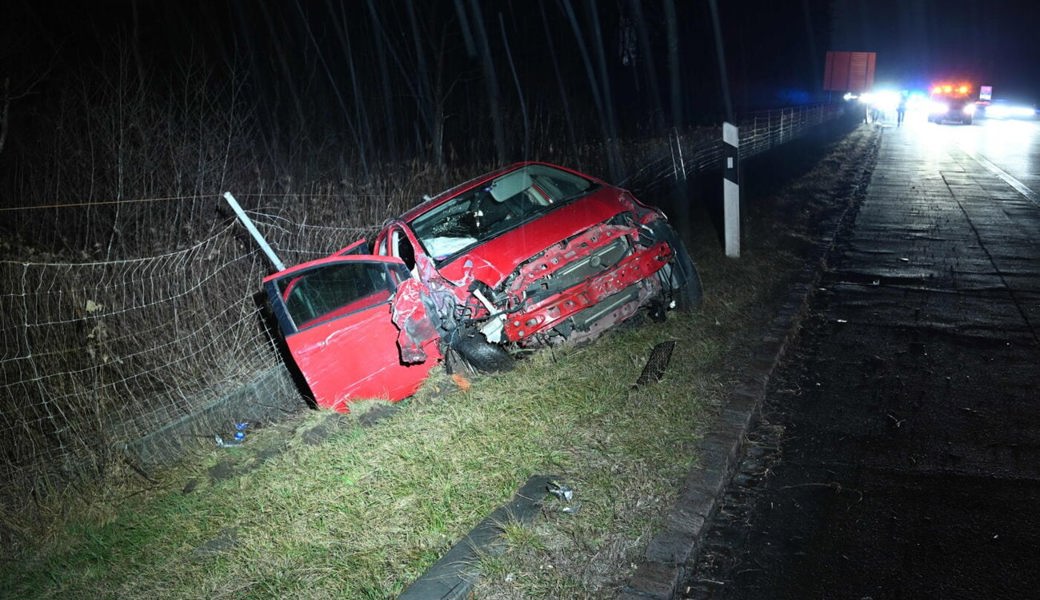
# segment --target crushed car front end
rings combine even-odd
[[[452,283],[457,299],[457,324],[480,333],[489,343],[517,347],[533,347],[589,340],[637,314],[641,308],[651,307],[651,314],[660,318],[674,304],[673,297],[697,275],[681,243],[660,211],[640,203],[628,192],[582,174],[541,163],[522,163],[458,193],[455,197],[413,212],[409,223],[424,250],[431,254],[441,276]],[[490,233],[481,235],[482,226]]]

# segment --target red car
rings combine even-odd
[[[470,367],[484,372],[510,368],[516,350],[592,339],[646,307],[652,318],[663,319],[668,308],[697,306],[701,296],[700,278],[683,244],[660,210],[642,204],[627,191],[567,168],[526,161],[486,174],[431,198],[383,226],[375,241],[375,255],[364,254],[360,242],[326,258],[300,265],[264,278],[267,294],[292,355],[319,405],[344,410],[351,398],[376,397],[399,400],[414,392],[432,367],[447,358],[449,368]]]

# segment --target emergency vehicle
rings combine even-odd
[[[964,82],[959,83],[943,82],[932,85],[930,92],[930,98],[929,121],[937,123],[950,122],[957,122],[968,125],[972,125],[977,105],[977,90],[972,84]]]

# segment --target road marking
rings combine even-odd
[[[1003,180],[1027,199],[1040,207],[1040,197],[1032,190],[1022,182],[979,154],[972,152],[966,152],[969,156]]]

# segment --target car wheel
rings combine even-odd
[[[514,359],[502,346],[487,342],[479,332],[471,332],[462,335],[451,345],[451,349],[455,351],[468,365],[478,372],[485,373],[501,372],[511,370],[514,366]]]
[[[683,312],[692,312],[699,308],[703,300],[703,294],[702,283],[698,272],[684,244],[677,235],[672,247],[675,254],[672,278],[676,281],[675,267],[679,268],[685,275],[685,282],[678,289],[674,289],[673,296],[677,305],[677,309]]]

